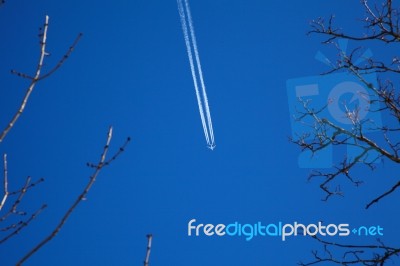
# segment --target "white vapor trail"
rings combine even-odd
[[[178,10],[180,15],[183,32],[188,55],[191,70],[199,108],[200,115],[204,132],[208,147],[213,150],[215,147],[215,143],[211,117],[205,85],[203,76],[197,44],[194,31],[193,23],[190,11],[188,0],[185,0],[185,9],[181,0],[177,0],[178,6]],[[201,87],[203,92],[200,94],[196,72],[193,58],[192,49],[192,44],[196,62],[196,64]],[[190,33],[190,36],[189,36],[185,13],[186,8]],[[207,117],[207,123],[204,114],[204,108]],[[204,107],[203,106],[203,100],[204,102]]]

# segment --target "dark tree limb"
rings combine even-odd
[[[374,266],[385,265],[396,256],[397,258],[400,254],[400,249],[388,246],[378,239],[378,245],[362,245],[344,244],[326,241],[316,236],[311,236],[323,245],[323,252],[319,252],[316,250],[312,251],[314,260],[307,262],[299,262],[298,265],[303,266],[307,266],[321,264],[325,265],[327,263],[342,265],[346,266],[353,265],[359,265]]]
[[[394,192],[396,189],[400,187],[400,180],[399,182],[395,184],[392,188],[379,196],[374,199],[369,203],[366,205],[366,209],[367,209],[374,204],[377,203],[382,199]]]

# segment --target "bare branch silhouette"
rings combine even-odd
[[[25,221],[21,221],[8,227],[5,231],[7,231],[11,229],[16,229],[7,235],[7,236],[0,240],[0,244],[2,244],[8,240],[12,237],[20,233],[21,230],[28,226],[30,222],[36,218],[47,206],[48,205],[44,204],[26,220]]]
[[[107,162],[106,157],[109,150],[110,142],[111,142],[113,129],[110,127],[107,134],[107,139],[102,153],[100,159],[95,168],[93,173],[90,177],[88,184],[85,187],[81,194],[80,194],[61,219],[59,223],[50,234],[46,237],[31,250],[21,259],[17,263],[16,265],[21,265],[51,240],[57,235],[68,219],[78,205],[84,200],[86,200],[87,195],[97,178],[99,174],[104,167],[110,165],[105,163]],[[130,141],[129,137],[117,153],[119,155],[121,150],[123,151]],[[116,155],[112,156],[115,160]]]
[[[382,194],[374,199],[369,203],[368,203],[366,207],[367,209],[372,205],[376,203],[385,197],[389,195],[395,191],[396,189],[400,187],[400,180],[399,182],[395,184],[392,188]]]
[[[346,34],[334,27],[333,18],[329,19],[327,23],[321,18],[311,23],[313,29],[309,32],[327,35],[328,39],[323,43],[333,43],[338,50],[339,54],[336,64],[332,64],[332,69],[324,74],[329,74],[334,72],[345,71],[357,77],[368,90],[368,95],[358,95],[366,100],[369,107],[369,113],[378,112],[390,119],[385,125],[378,125],[373,121],[360,116],[360,107],[351,107],[343,103],[342,105],[350,128],[344,128],[322,115],[331,103],[321,107],[313,106],[311,101],[299,98],[303,109],[299,111],[295,120],[309,128],[308,132],[290,140],[299,146],[303,151],[308,150],[313,154],[330,146],[354,146],[360,151],[352,158],[346,157],[335,165],[332,172],[312,171],[310,178],[320,177],[325,180],[319,185],[326,194],[325,201],[334,195],[343,196],[340,186],[332,188],[328,185],[339,176],[343,176],[356,186],[360,185],[363,181],[355,179],[350,172],[356,167],[366,167],[374,171],[377,162],[386,159],[396,164],[400,163],[400,140],[397,133],[400,129],[400,93],[392,81],[379,82],[376,86],[365,79],[365,75],[373,73],[400,73],[400,59],[394,56],[389,64],[370,58],[365,58],[365,63],[359,64],[356,59],[360,57],[360,48],[356,48],[349,55],[333,42],[338,39],[347,39],[360,41],[377,40],[392,44],[400,41],[399,16],[399,9],[393,8],[392,1],[386,0],[381,6],[377,6],[373,9],[369,6],[368,1],[363,0],[362,4],[366,11],[365,25],[367,33],[361,37]],[[380,200],[392,194],[400,185],[396,184],[389,190],[376,197],[367,204],[365,208],[369,208]],[[372,130],[377,133],[374,138],[366,137],[366,130]]]
[[[299,146],[301,150],[310,152],[313,156],[329,147],[344,147],[353,149],[351,156],[346,153],[334,162],[330,170],[313,170],[308,179],[321,178],[320,187],[325,193],[324,201],[333,196],[344,196],[341,185],[332,185],[339,182],[338,177],[343,177],[356,187],[360,185],[366,180],[359,180],[354,176],[357,169],[365,168],[372,171],[376,169],[377,163],[383,161],[398,166],[400,161],[400,92],[395,81],[389,79],[400,73],[400,58],[394,55],[390,59],[380,60],[366,55],[366,50],[361,47],[353,49],[350,53],[343,51],[340,43],[344,40],[351,40],[361,43],[368,43],[373,40],[385,47],[397,45],[400,41],[400,7],[394,7],[393,0],[382,0],[372,6],[368,0],[362,0],[361,4],[366,16],[362,19],[365,31],[361,34],[350,34],[335,25],[334,15],[327,20],[319,18],[311,22],[311,29],[310,34],[318,34],[326,37],[322,44],[333,44],[339,53],[334,63],[329,62],[331,69],[322,75],[328,75],[334,73],[348,73],[357,79],[365,88],[366,92],[358,92],[359,102],[364,101],[366,110],[362,110],[358,105],[350,106],[343,101],[340,106],[343,111],[343,117],[346,121],[345,127],[329,118],[326,111],[332,103],[330,98],[324,106],[315,106],[311,99],[298,98],[300,107],[295,118],[297,122],[304,125],[305,132],[290,140]],[[348,265],[385,265],[391,260],[400,255],[400,248],[386,246],[378,239],[378,245],[354,245],[329,242],[314,236],[324,247],[323,252],[312,251],[314,260],[307,263],[299,263],[299,265],[331,264]],[[384,199],[388,199],[400,186],[398,178],[389,190],[379,192],[364,207],[368,209]],[[378,113],[385,118],[384,123],[378,123],[372,119],[361,115],[363,111],[373,114]],[[366,76],[372,74],[378,77],[377,82],[372,83]]]
[[[36,74],[32,77],[28,75],[14,70],[10,72],[20,77],[29,79],[31,81],[28,87],[20,105],[19,108],[3,131],[0,134],[0,144],[9,132],[13,127],[24,111],[31,95],[36,85],[39,81],[52,75],[55,71],[59,69],[72,52],[83,34],[79,34],[74,42],[67,52],[59,62],[56,66],[47,73],[41,76],[43,66],[45,57],[49,55],[49,54],[46,50],[47,35],[49,23],[49,16],[46,15],[45,20],[43,27],[43,31],[39,33],[40,41],[40,54],[35,73]]]
[[[322,263],[327,263],[338,264],[346,266],[351,265],[368,265],[372,266],[385,265],[390,261],[393,256],[398,256],[400,253],[400,249],[387,246],[381,240],[377,239],[378,245],[362,245],[344,244],[322,240],[316,236],[311,236],[323,245],[323,252],[319,253],[317,250],[311,251],[315,260],[305,263],[300,261],[297,265],[304,266],[314,265]]]
[[[28,190],[33,187],[37,184],[43,182],[43,179],[39,179],[39,180],[33,183],[31,181],[31,177],[28,176],[23,187],[20,190],[9,193],[8,191],[9,198],[15,195],[17,195],[9,210],[0,217],[0,223],[7,221],[9,221],[9,224],[0,229],[1,232],[6,232],[10,231],[14,229],[13,231],[6,236],[0,239],[0,244],[2,244],[8,240],[12,237],[16,235],[23,229],[33,220],[46,208],[46,204],[43,204],[36,212],[31,215],[31,217],[24,221],[22,217],[26,216],[28,213],[24,211],[18,209],[19,206],[23,198]],[[11,219],[12,216],[20,217],[16,219],[19,220],[14,222]],[[6,162],[5,160],[5,170],[6,168]]]
[[[327,23],[322,17],[312,21],[312,29],[309,33],[316,33],[325,35],[328,37],[323,43],[329,43],[338,38],[358,41],[375,40],[387,43],[391,43],[400,41],[399,20],[399,13],[398,9],[393,8],[392,0],[388,0],[384,1],[381,7],[376,6],[374,11],[369,5],[367,0],[361,0],[362,4],[366,12],[366,15],[363,21],[365,22],[366,33],[358,36],[345,33],[339,28],[334,26],[334,16],[329,17]]]
[[[5,153],[3,157],[4,173],[4,195],[2,200],[0,204],[0,212],[3,207],[7,199],[9,193],[8,190],[8,178],[7,161],[7,156]]]
[[[151,253],[152,239],[153,238],[152,234],[148,234],[147,236],[148,242],[146,252],[146,256],[144,262],[144,266],[149,266],[150,254]]]
[[[0,221],[1,225],[0,230],[5,236],[0,237],[0,245],[17,235],[33,221],[48,205],[44,204],[31,214],[21,209],[20,205],[24,197],[29,190],[45,180],[42,178],[34,182],[29,175],[21,189],[11,192],[9,190],[9,180],[7,154],[3,155],[3,163],[4,170],[3,179],[4,192],[0,204],[0,211],[9,208],[0,217]],[[0,131],[0,143],[3,141],[20,117],[24,111],[32,93],[38,82],[49,77],[57,71],[71,55],[82,36],[82,32],[78,35],[72,44],[55,66],[46,72],[44,69],[45,58],[51,54],[46,49],[49,23],[49,16],[46,16],[44,24],[39,33],[40,45],[40,53],[34,76],[14,70],[10,70],[12,74],[30,81],[22,100],[17,110],[3,131]],[[85,200],[87,195],[97,178],[102,169],[106,166],[110,165],[124,151],[130,140],[128,137],[125,142],[113,156],[107,157],[112,136],[112,126],[108,131],[106,142],[98,163],[94,164],[88,164],[88,166],[93,167],[94,171],[90,177],[88,182],[84,189],[70,207],[68,208],[58,224],[49,235],[42,240],[17,262],[17,265],[21,265],[57,235],[81,201]],[[0,4],[4,3],[3,0]]]

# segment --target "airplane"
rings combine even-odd
[[[211,150],[213,151],[216,147],[217,146],[213,143],[214,144],[209,144],[207,147]]]

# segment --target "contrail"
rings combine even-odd
[[[177,0],[178,6],[178,10],[180,15],[183,32],[188,55],[191,70],[198,103],[200,115],[204,132],[208,147],[213,150],[215,147],[214,135],[213,130],[211,116],[209,108],[205,85],[198,51],[197,44],[194,31],[193,23],[190,11],[188,0],[185,0],[185,6],[188,19],[189,28],[190,32],[190,36],[189,36],[184,7],[183,8],[182,0]],[[192,49],[190,39],[191,37],[199,77],[202,90],[202,95],[199,91],[197,78],[195,66],[193,60]],[[207,118],[207,123],[206,123],[204,115],[204,108]],[[202,98],[203,96],[204,106],[203,108]]]
[[[189,5],[188,0],[185,0],[186,9],[188,17],[190,31],[193,44],[193,47],[195,55],[197,66],[199,72],[199,76],[202,88],[202,92],[204,100],[205,107],[208,125],[208,128],[211,140],[211,145],[215,145],[214,141],[214,137],[212,124],[210,112],[208,102],[203,75],[197,45],[196,39],[194,31],[193,22],[191,14]]]
[[[181,20],[182,27],[186,46],[190,65],[192,75],[198,103],[200,115],[207,144],[209,144],[209,135],[207,130],[207,126],[205,120],[204,114],[201,97],[199,92],[196,73],[195,68],[193,61],[193,57],[191,49],[191,47],[186,20],[182,3],[180,0],[178,0],[178,8]]]

